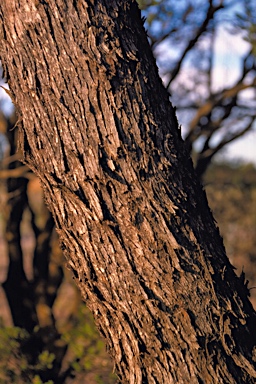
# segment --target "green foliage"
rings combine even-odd
[[[39,366],[44,368],[51,369],[53,366],[53,361],[55,360],[55,356],[54,354],[49,352],[49,351],[46,350],[39,354],[38,358]]]
[[[70,365],[76,373],[85,375],[90,372],[94,372],[94,379],[95,383],[115,383],[116,378],[112,373],[113,368],[105,349],[105,345],[103,341],[100,337],[94,324],[94,320],[91,314],[84,304],[81,303],[73,328],[63,333],[62,338],[68,346],[67,354]]]
[[[67,350],[63,360],[63,365],[62,370],[69,372],[68,377],[81,378],[81,382],[86,376],[91,384],[110,384],[115,383],[116,377],[113,373],[113,365],[106,352],[104,342],[100,337],[94,323],[92,315],[82,302],[77,313],[73,320],[73,326],[64,331],[61,335],[61,341],[63,345],[67,345]],[[45,348],[31,359],[29,352],[24,346],[28,345],[39,337],[40,329],[37,327],[31,335],[26,331],[17,327],[6,327],[0,326],[0,384],[7,384],[11,383],[20,384],[54,384],[55,381],[50,380],[46,381],[42,379],[46,374],[51,375],[55,366],[56,360],[56,355]]]
[[[38,375],[37,375],[33,378],[32,383],[33,384],[54,384],[54,382],[52,380],[45,382],[42,381]]]
[[[43,370],[47,369],[54,356],[50,356],[46,351],[39,355],[38,363],[34,366],[31,366],[26,355],[22,351],[22,347],[29,339],[29,334],[23,329],[16,327],[0,327],[0,384],[7,384],[11,383],[20,384],[28,383],[39,384],[54,384],[51,381],[43,382],[38,375],[34,375],[34,372],[38,370]]]
[[[23,379],[28,378],[27,375],[28,364],[25,356],[21,353],[20,349],[20,345],[28,336],[27,332],[17,327],[1,327],[0,330],[0,383],[16,383],[18,384],[23,382]]]

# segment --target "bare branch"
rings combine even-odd
[[[201,26],[198,29],[194,37],[189,41],[176,65],[176,66],[171,72],[170,79],[167,85],[167,89],[168,89],[171,83],[175,78],[178,74],[181,67],[183,61],[188,52],[194,47],[200,37],[206,30],[209,23],[213,18],[215,13],[220,9],[224,8],[223,4],[222,3],[216,7],[212,5],[212,1],[210,1],[210,3],[206,17],[203,22]]]
[[[256,86],[256,78],[254,78],[252,82],[247,84],[239,82],[233,86],[229,88],[224,90],[219,94],[212,95],[212,98],[206,101],[206,103],[201,106],[198,110],[194,118],[190,121],[189,132],[186,139],[190,139],[194,134],[195,127],[197,127],[201,118],[210,114],[214,107],[221,106],[227,110],[229,106],[230,107],[234,107],[234,98],[236,98],[238,93],[243,90]],[[224,106],[220,104],[226,99],[231,99],[229,103]],[[223,119],[228,117],[224,115]]]
[[[237,139],[242,136],[246,133],[251,129],[253,124],[255,120],[255,118],[253,118],[247,125],[246,127],[239,132],[227,135],[223,139],[218,145],[216,148],[217,149],[215,153],[221,149],[226,145]]]
[[[33,174],[29,172],[29,168],[26,166],[21,166],[21,167],[13,169],[0,170],[0,179],[16,178],[23,177],[30,178],[35,176]]]
[[[14,153],[16,154],[7,157],[2,160],[1,163],[0,163],[2,167],[4,167],[12,163],[12,162],[19,161],[20,161],[22,156],[21,155],[20,153]]]
[[[255,120],[255,118],[253,118],[246,126],[245,128],[238,132],[231,134],[227,135],[222,139],[218,145],[214,147],[210,147],[209,145],[209,141],[211,137],[208,138],[205,143],[204,148],[200,154],[199,154],[197,159],[196,170],[199,176],[203,176],[202,175],[210,164],[212,157],[224,147],[228,144],[242,136],[249,131],[250,131]]]

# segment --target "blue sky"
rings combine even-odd
[[[223,21],[218,25],[214,40],[214,49],[215,53],[213,79],[213,90],[218,91],[234,85],[239,78],[241,69],[241,59],[250,49],[250,44],[245,41],[242,34],[236,33],[231,22],[234,13],[242,11],[242,2],[236,2],[236,5],[229,8],[225,12],[217,13],[217,21],[221,18]],[[256,166],[256,123],[255,121],[253,130],[225,147],[222,151],[216,158],[228,158],[229,161],[235,161],[239,160],[247,162],[253,162]],[[180,54],[178,48],[172,40],[172,43],[165,42],[157,47],[156,54],[160,68],[160,72],[164,73],[164,68],[172,61],[179,58]],[[182,71],[180,84],[185,84],[190,83],[193,87],[193,71],[197,71],[196,64],[191,61],[189,54],[182,67]],[[255,107],[255,116],[256,114],[256,90],[253,94],[252,90],[250,91],[243,91],[243,97],[246,102],[254,103]],[[186,131],[186,121],[192,117],[184,116],[184,111],[178,112],[178,117],[183,126],[184,132]],[[181,8],[184,3],[188,4],[187,0],[175,3],[175,5]],[[200,91],[202,95],[205,93],[202,85]],[[201,7],[196,17],[200,18]],[[173,22],[170,16],[169,22],[173,27]],[[198,2],[207,6],[207,2],[204,3],[200,0]],[[173,0],[169,0],[169,4],[173,4]],[[184,43],[187,38],[184,33]],[[207,39],[202,44],[207,44]],[[218,141],[218,136],[213,139]],[[251,1],[247,0],[247,6]],[[168,79],[163,78],[166,83]]]
[[[243,39],[241,35],[236,35],[232,36],[224,30],[222,28],[218,33],[216,39],[216,45],[217,59],[215,63],[215,77],[214,82],[217,89],[226,86],[232,86],[239,76],[240,72],[240,57],[250,49],[250,45]],[[256,165],[256,123],[255,121],[253,130],[245,135],[245,136],[228,145],[225,149],[225,153],[220,153],[220,158],[225,157],[236,160],[237,159],[252,162]],[[255,116],[256,114],[256,90],[253,94],[248,92],[247,95],[254,104],[255,106]]]

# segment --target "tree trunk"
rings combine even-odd
[[[63,250],[77,282],[114,359],[117,373],[122,383],[254,383],[256,378],[255,314],[248,298],[249,292],[243,280],[236,276],[226,256],[222,241],[182,140],[174,111],[159,77],[135,1],[109,0],[51,0],[47,1],[15,0],[2,0],[0,4],[1,38],[0,54],[6,78],[13,94],[13,100],[20,113],[20,142],[24,155],[24,160],[41,179],[47,204],[55,219]]]

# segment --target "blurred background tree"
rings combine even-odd
[[[171,101],[177,108],[178,119],[182,126],[182,131],[184,139],[191,152],[198,175],[202,177],[214,156],[234,141],[255,129],[255,110],[256,62],[255,58],[256,48],[256,8],[253,0],[210,0],[206,1],[202,0],[191,1],[183,0],[176,2],[172,0],[140,0],[139,3],[147,18],[145,24],[154,54],[156,58],[163,81],[171,95]],[[222,66],[226,66],[225,73]]]
[[[249,164],[220,163],[221,156],[228,150],[230,143],[252,133],[255,128],[256,10],[252,0],[198,0],[194,1],[186,0],[140,0],[139,4],[146,18],[145,27],[164,83],[168,89],[172,103],[177,107],[177,113],[185,142],[191,153],[199,176],[205,184],[210,204],[220,227],[229,257],[244,280],[244,271],[250,282],[252,301],[256,307],[256,273],[255,269],[256,251],[255,242],[256,208],[256,174],[254,166]],[[0,210],[0,275],[2,286],[0,293],[0,383],[114,383],[113,366],[106,354],[105,347],[93,324],[92,317],[84,305],[68,271],[60,249],[52,218],[44,204],[40,183],[33,173],[21,163],[17,143],[16,115],[3,88],[0,94]],[[224,56],[230,56],[225,65],[231,70],[223,76],[219,68],[223,47],[222,38],[238,47],[235,51],[224,52]]]

